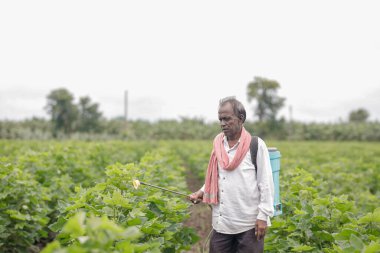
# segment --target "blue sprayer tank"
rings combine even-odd
[[[281,155],[277,148],[273,147],[268,148],[270,160],[272,170],[272,174],[274,183],[274,193],[275,191],[274,200],[274,216],[278,216],[278,215],[282,214],[282,206],[280,196],[279,173],[280,175],[280,159]]]

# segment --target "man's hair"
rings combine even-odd
[[[219,100],[219,108],[227,103],[230,103],[232,107],[235,116],[236,116],[241,119],[243,123],[245,122],[246,118],[246,111],[243,105],[240,101],[237,100],[235,96],[228,96],[230,97],[226,97]]]

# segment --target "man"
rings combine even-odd
[[[212,206],[212,224],[213,230],[210,241],[210,253],[257,252],[263,252],[266,229],[270,224],[270,218],[274,213],[273,203],[274,189],[269,155],[266,145],[262,139],[258,138],[257,164],[258,168],[257,173],[251,159],[250,149],[251,135],[245,129],[243,125],[246,118],[246,112],[241,102],[232,97],[228,97],[220,100],[218,114],[222,132],[215,137],[204,185],[200,190],[188,196],[193,203],[199,203],[200,200]]]

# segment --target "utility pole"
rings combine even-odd
[[[127,130],[128,124],[128,92],[129,91],[125,90],[124,97],[124,109],[125,125],[125,130]]]
[[[294,131],[293,116],[293,109],[291,105],[289,107],[289,133],[292,137]]]

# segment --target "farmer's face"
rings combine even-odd
[[[218,112],[218,116],[221,128],[223,132],[227,137],[228,140],[234,139],[238,139],[240,136],[242,128],[242,120],[237,117],[234,113],[231,104],[227,102],[219,108]]]

